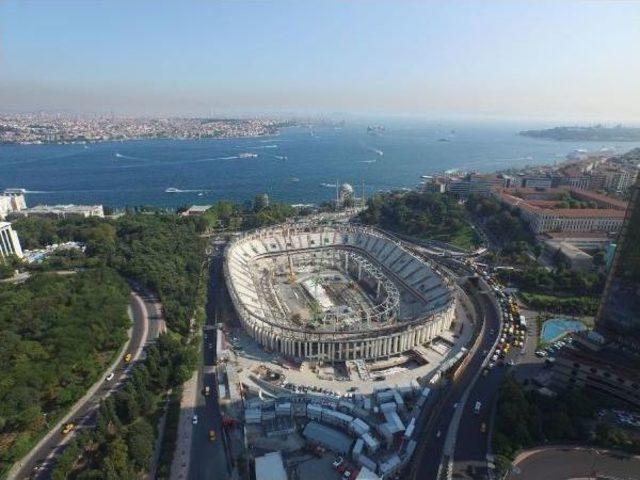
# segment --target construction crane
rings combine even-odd
[[[289,252],[289,246],[292,245],[292,241],[289,229],[285,228],[283,233],[285,241],[285,245],[287,253],[289,272],[288,280],[290,284],[294,284],[296,281],[296,276],[294,268],[292,256]]]

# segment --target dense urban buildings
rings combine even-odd
[[[51,143],[92,143],[97,142],[160,138],[184,139],[256,137],[274,134],[282,127],[290,123],[269,119],[179,118],[155,118],[69,117],[54,115],[0,115],[0,143],[34,144]]]
[[[499,190],[495,193],[501,201],[520,211],[521,216],[528,224],[532,232],[536,234],[561,231],[570,232],[618,232],[625,218],[626,202],[621,201],[585,190],[561,187],[556,189],[548,188],[524,188]]]

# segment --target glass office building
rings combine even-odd
[[[597,319],[597,327],[604,335],[634,351],[640,354],[640,177],[639,175],[631,192],[631,196],[624,223],[619,236],[616,250],[606,284]]]

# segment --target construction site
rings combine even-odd
[[[428,407],[430,386],[462,358],[475,329],[466,299],[452,277],[433,262],[406,249],[400,242],[375,229],[349,224],[318,225],[296,224],[251,231],[235,238],[225,247],[223,275],[234,308],[235,328],[226,325],[219,328],[217,339],[217,378],[219,402],[227,422],[243,427],[232,449],[239,449],[241,436],[243,449],[254,463],[256,478],[348,478],[371,479],[396,477],[410,459],[416,446],[415,427],[421,412]]]

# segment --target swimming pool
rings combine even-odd
[[[543,324],[541,334],[541,341],[544,343],[550,343],[560,338],[569,333],[586,330],[586,326],[580,321],[561,318],[556,318],[545,321]]]

